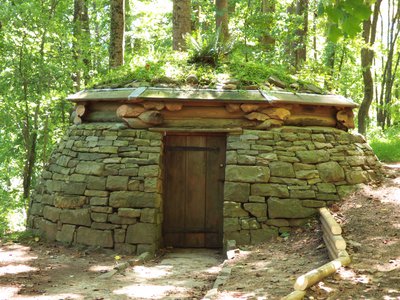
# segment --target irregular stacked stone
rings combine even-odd
[[[89,123],[71,127],[53,154],[32,197],[28,220],[28,226],[49,239],[69,244],[80,244],[114,249],[119,252],[138,253],[155,250],[162,245],[162,134],[143,129],[128,129],[123,123]],[[317,128],[283,127],[270,130],[245,130],[239,135],[228,135],[224,191],[224,240],[236,240],[237,244],[254,244],[265,241],[281,232],[289,231],[290,227],[302,225],[316,212],[316,208],[323,207],[340,199],[357,184],[365,182],[379,174],[379,162],[361,135],[354,135],[332,128]]]
[[[59,145],[42,175],[42,179],[33,196],[28,221],[28,226],[37,230],[48,239],[62,242],[112,248],[119,252],[132,253],[140,253],[157,249],[159,245],[161,234],[161,169],[162,135],[144,130],[127,129],[124,124],[91,123],[72,127]]]
[[[345,195],[354,189],[355,185],[366,182],[380,175],[380,164],[370,147],[361,135],[354,135],[334,128],[316,127],[283,127],[268,131],[244,130],[243,135],[230,135],[227,140],[227,161],[224,194],[224,239],[229,240],[235,240],[239,244],[256,244],[280,233],[289,231],[291,227],[305,224],[308,218],[316,213],[316,208],[322,207],[341,199]]]

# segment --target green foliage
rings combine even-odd
[[[369,18],[372,12],[370,7],[370,3],[363,0],[349,0],[335,1],[323,0],[320,1],[319,12],[326,15],[328,19],[328,35],[329,39],[335,42],[342,36],[353,38],[359,33],[361,32],[361,22]]]
[[[220,28],[218,28],[215,33],[203,34],[196,33],[192,35],[186,35],[186,41],[188,52],[189,57],[188,62],[191,63],[203,65],[217,66],[223,58],[231,52],[234,45],[232,41],[223,43],[220,38],[221,32]]]
[[[394,126],[389,128],[383,132],[377,128],[372,132],[370,133],[370,137],[369,142],[375,153],[380,160],[386,162],[400,162],[400,126]]]

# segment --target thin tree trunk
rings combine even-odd
[[[302,23],[300,27],[297,31],[298,40],[297,40],[295,48],[295,66],[298,70],[306,60],[307,54],[307,49],[306,45],[308,29],[308,0],[298,0],[296,8],[296,14],[302,17]]]
[[[115,68],[123,65],[124,63],[125,34],[125,0],[111,0],[111,7],[110,5],[111,13],[110,35],[109,58],[109,64],[110,68]]]
[[[216,0],[216,16],[215,14],[216,22],[216,28],[220,30],[221,39],[224,43],[225,42],[229,39],[229,29],[228,25],[229,21],[228,16],[228,0]]]
[[[261,38],[261,44],[266,51],[270,51],[274,49],[275,45],[275,40],[271,33],[274,23],[274,17],[273,15],[275,11],[275,0],[262,0],[262,13],[266,16],[265,31]]]
[[[372,77],[371,68],[374,56],[374,51],[372,50],[372,46],[375,42],[376,30],[377,23],[379,15],[380,7],[382,0],[377,0],[374,6],[374,10],[371,23],[371,18],[363,22],[363,37],[365,45],[361,50],[361,63],[363,80],[364,88],[364,96],[358,112],[358,132],[365,135],[367,127],[369,109],[373,100],[374,92],[373,78]]]
[[[174,0],[173,3],[173,49],[182,51],[186,49],[185,35],[191,32],[191,0]]]

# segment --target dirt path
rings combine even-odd
[[[107,299],[201,299],[211,287],[221,267],[222,257],[218,252],[210,250],[186,250],[167,252],[159,259],[141,266],[131,267],[121,274],[117,274],[108,279],[99,279],[100,275],[112,269],[115,265],[114,252],[99,252],[37,243],[31,240],[23,243],[0,243],[0,299],[37,299],[41,300],[84,299],[96,300]],[[349,251],[353,259],[352,264],[307,291],[306,299],[400,299],[400,165],[393,165],[388,170],[388,177],[381,184],[365,186],[347,200],[331,208],[342,225],[345,239],[349,242]],[[297,230],[286,237],[282,237],[260,246],[242,248],[240,255],[227,263],[232,270],[230,278],[218,291],[216,299],[278,299],[291,292],[296,277],[323,264],[329,260],[321,238],[322,234],[318,222],[311,222],[306,228]]]
[[[114,254],[68,249],[57,246],[49,246],[38,244],[27,246],[19,244],[7,244],[0,247],[0,299],[38,299],[43,300],[80,299],[201,299],[213,283],[220,269],[222,258],[218,251],[212,250],[180,250],[165,253],[159,261],[151,261],[143,265],[128,268],[125,272],[106,279],[98,278],[101,274],[111,270],[115,264]]]

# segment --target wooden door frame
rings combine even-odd
[[[223,176],[222,179],[218,179],[217,185],[219,185],[219,189],[214,193],[218,193],[217,197],[220,202],[218,210],[218,215],[219,223],[217,227],[219,232],[218,234],[219,246],[216,248],[222,248],[223,244],[223,208],[224,186],[224,182],[226,159],[226,154],[227,138],[228,134],[225,132],[186,132],[184,131],[180,132],[175,131],[171,132],[164,132],[163,145],[164,147],[162,160],[163,166],[163,181],[162,179],[164,195],[163,208],[163,212],[162,233],[163,242],[165,246],[164,236],[165,236],[164,228],[165,224],[165,215],[164,215],[166,211],[165,207],[167,199],[166,192],[167,187],[166,184],[166,174],[167,170],[166,169],[167,165],[166,161],[166,148],[167,144],[166,137],[169,136],[183,136],[188,137],[193,136],[210,137],[208,136],[216,137],[220,137],[224,142],[224,147],[220,150],[219,155],[223,155],[223,169],[219,174],[222,172]],[[208,212],[207,208],[205,208]],[[205,230],[206,235],[206,227]]]

